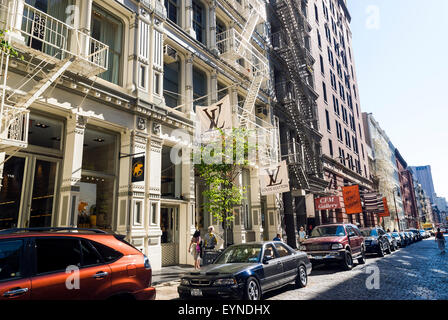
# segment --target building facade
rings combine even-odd
[[[368,149],[362,115],[352,43],[352,33],[350,27],[351,18],[345,0],[308,1],[309,20],[312,27],[311,40],[311,52],[316,62],[314,75],[316,90],[319,95],[317,102],[319,125],[319,131],[322,136],[321,144],[322,148],[324,177],[328,183],[327,194],[342,196],[342,186],[359,185],[361,194],[371,191],[373,187],[369,166]],[[333,210],[325,210],[316,214],[321,223],[334,222],[344,222],[357,223],[363,226],[367,225],[373,217],[365,212],[354,215],[345,215],[345,208]]]
[[[363,113],[363,119],[366,131],[365,133],[368,138],[368,144],[372,151],[374,161],[373,162],[374,171],[371,173],[378,182],[378,192],[386,197],[390,213],[390,217],[384,217],[378,221],[385,229],[396,230],[405,230],[407,226],[404,214],[403,203],[401,193],[401,188],[395,154],[395,148],[386,134],[382,129],[371,113]]]
[[[432,177],[431,167],[432,166],[429,165],[425,166],[411,166],[410,168],[416,178],[420,183],[425,191],[426,195],[430,198],[431,202],[434,203],[435,192],[434,185]]]
[[[420,230],[421,222],[417,208],[417,202],[415,194],[414,180],[411,172],[408,168],[407,164],[397,149],[395,149],[395,154],[397,165],[398,173],[400,184],[401,196],[403,203],[403,208],[406,220],[406,226],[413,228],[419,228]]]
[[[278,127],[274,125],[269,92],[269,67],[267,63],[267,46],[270,38],[266,23],[265,1],[146,0],[142,1],[82,0],[45,1],[35,0],[0,0],[2,28],[10,30],[7,40],[24,56],[24,60],[11,58],[7,67],[8,73],[3,97],[7,103],[2,104],[2,118],[12,115],[8,127],[2,127],[0,155],[2,186],[0,193],[0,229],[15,227],[83,227],[99,228],[125,235],[128,240],[150,257],[154,271],[166,265],[194,263],[187,249],[194,231],[199,228],[203,234],[209,225],[214,225],[218,235],[223,237],[223,227],[204,210],[203,183],[196,176],[191,157],[195,131],[196,106],[209,106],[229,94],[235,126],[245,125],[263,132],[273,150],[277,150]],[[258,162],[243,169],[236,183],[248,190],[241,206],[236,207],[229,242],[242,242],[271,239],[281,231],[281,219],[277,195],[260,196]],[[12,131],[21,124],[20,129],[13,140]]]

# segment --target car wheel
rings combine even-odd
[[[391,247],[389,243],[386,251],[388,253],[386,254],[391,254],[392,250],[391,251]]]
[[[295,284],[297,288],[302,288],[306,287],[308,282],[308,278],[307,271],[305,266],[301,265],[298,269],[298,273],[295,282]]]
[[[366,260],[366,257],[365,250],[363,247],[361,250],[361,256],[362,257],[358,258],[358,263],[361,264],[365,264]]]
[[[250,277],[247,281],[245,295],[245,299],[248,300],[260,300],[261,298],[261,291],[259,285],[257,281],[254,277]]]
[[[181,300],[188,300],[192,297],[190,295],[184,294],[179,294],[180,301]]]
[[[351,270],[353,267],[353,259],[351,254],[348,250],[347,252],[346,250],[344,260],[342,265],[345,271],[346,270]]]
[[[395,246],[393,243],[391,247],[390,245],[390,250],[391,252],[396,250]]]
[[[384,251],[383,244],[380,243],[379,246],[379,250],[378,254],[380,257],[384,257],[385,255]]]

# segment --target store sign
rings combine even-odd
[[[315,199],[315,210],[329,210],[342,208],[341,207],[340,197],[336,196],[331,196],[333,197],[324,197]]]
[[[232,129],[232,110],[230,102],[230,95],[226,95],[223,99],[212,105],[203,107],[199,106],[196,107],[196,112],[198,116],[200,122],[201,132],[204,133],[221,129]]]
[[[140,182],[144,181],[145,177],[144,173],[145,165],[145,155],[141,157],[133,158],[132,161],[132,183],[136,182]]]
[[[350,186],[342,187],[343,192],[343,196],[346,214],[356,214],[361,213],[363,212],[362,208],[361,197],[360,199],[359,186],[357,185],[352,185],[354,186]]]
[[[260,178],[261,190],[261,195],[265,196],[268,195],[281,193],[290,191],[288,169],[286,161],[283,161],[277,165],[268,167],[261,168],[259,174]]]
[[[383,202],[384,210],[383,212],[378,214],[378,216],[383,217],[388,217],[390,216],[390,212],[388,206],[386,197],[383,197]]]

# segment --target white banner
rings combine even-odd
[[[202,133],[213,131],[220,129],[224,130],[228,129],[232,129],[232,110],[230,102],[230,95],[226,95],[223,99],[212,105],[208,106],[197,106],[196,111],[200,124]]]
[[[284,161],[274,166],[266,167],[261,168],[259,173],[260,179],[261,194],[264,196],[274,194],[286,192],[290,191],[288,168],[286,161]]]

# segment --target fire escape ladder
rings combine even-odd
[[[309,188],[308,175],[316,176],[320,173],[319,159],[314,149],[311,124],[315,117],[315,103],[311,95],[311,88],[306,79],[311,76],[312,70],[311,66],[314,62],[311,56],[307,54],[305,47],[304,34],[308,32],[306,25],[306,20],[300,10],[296,3],[291,0],[278,1],[276,8],[281,21],[284,32],[281,33],[285,38],[278,51],[285,61],[289,75],[289,79],[292,83],[297,98],[287,102],[284,105],[297,132],[300,143],[303,147],[304,152],[303,156],[305,163],[293,161],[289,161],[290,170],[294,175],[302,188]]]

